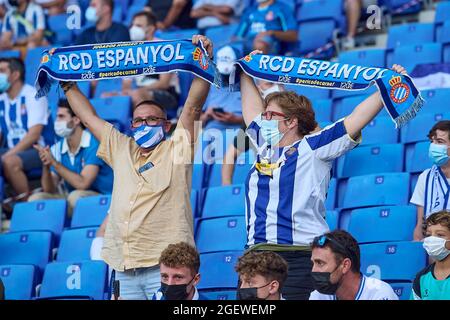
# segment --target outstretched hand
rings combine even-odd
[[[201,40],[205,49],[207,52],[210,59],[214,58],[213,57],[213,46],[211,40],[209,40],[206,36],[200,35],[194,35],[192,38],[192,43],[196,46],[199,42]]]

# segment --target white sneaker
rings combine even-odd
[[[354,48],[355,46],[355,41],[354,37],[346,37],[342,42],[342,48],[345,50],[350,50]]]

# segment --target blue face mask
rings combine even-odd
[[[268,145],[273,146],[277,145],[283,137],[285,133],[281,133],[278,128],[278,121],[276,120],[269,120],[263,119],[260,123],[261,130],[261,134],[263,138],[267,143]]]
[[[441,166],[447,163],[449,159],[449,157],[447,153],[448,146],[446,145],[431,143],[429,149],[429,157],[433,162],[435,164],[438,166]]]
[[[10,85],[10,81],[9,83],[7,74],[3,73],[0,73],[0,93],[4,93],[5,92],[9,89]]]
[[[132,129],[133,137],[138,145],[142,148],[152,148],[156,146],[165,139],[165,132],[162,125],[151,126],[145,125],[140,126],[140,127]]]
[[[85,13],[85,17],[87,21],[95,23],[96,21],[97,23],[98,18],[96,10],[94,7],[89,6],[86,11]]]

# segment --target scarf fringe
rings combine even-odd
[[[420,93],[416,98],[412,105],[405,111],[396,118],[394,119],[395,125],[397,130],[398,129],[402,127],[409,121],[416,117],[417,113],[422,109],[425,102],[425,100],[421,97]]]

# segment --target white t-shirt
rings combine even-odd
[[[8,148],[13,148],[27,133],[30,128],[39,124],[46,125],[48,120],[48,105],[47,98],[43,97],[36,100],[35,96],[36,92],[35,88],[25,83],[21,91],[14,100],[10,100],[6,92],[0,95],[0,130],[2,134],[6,139]],[[44,145],[43,136],[40,137],[39,144]]]
[[[196,0],[193,9],[197,9],[205,5],[223,6],[227,6],[232,8],[234,11],[233,17],[240,16],[242,7],[241,4],[244,2],[237,0]],[[223,23],[219,19],[214,16],[206,16],[197,20],[197,28],[204,28],[223,25]],[[232,22],[234,22],[232,18]]]
[[[367,277],[363,274],[361,281],[359,289],[356,295],[355,300],[397,300],[399,299],[389,284],[378,279],[371,277]],[[309,300],[336,300],[336,295],[328,295],[322,294],[317,291],[313,291],[310,296]]]
[[[411,198],[410,203],[415,204],[413,205],[424,207],[425,203],[425,196],[426,184],[427,176],[431,169],[431,168],[423,171],[419,176],[413,194]],[[425,219],[427,217],[433,212],[439,211],[443,209],[444,208],[439,207],[434,210],[425,210],[426,215]],[[448,178],[446,179],[449,184],[450,184],[450,179]]]

